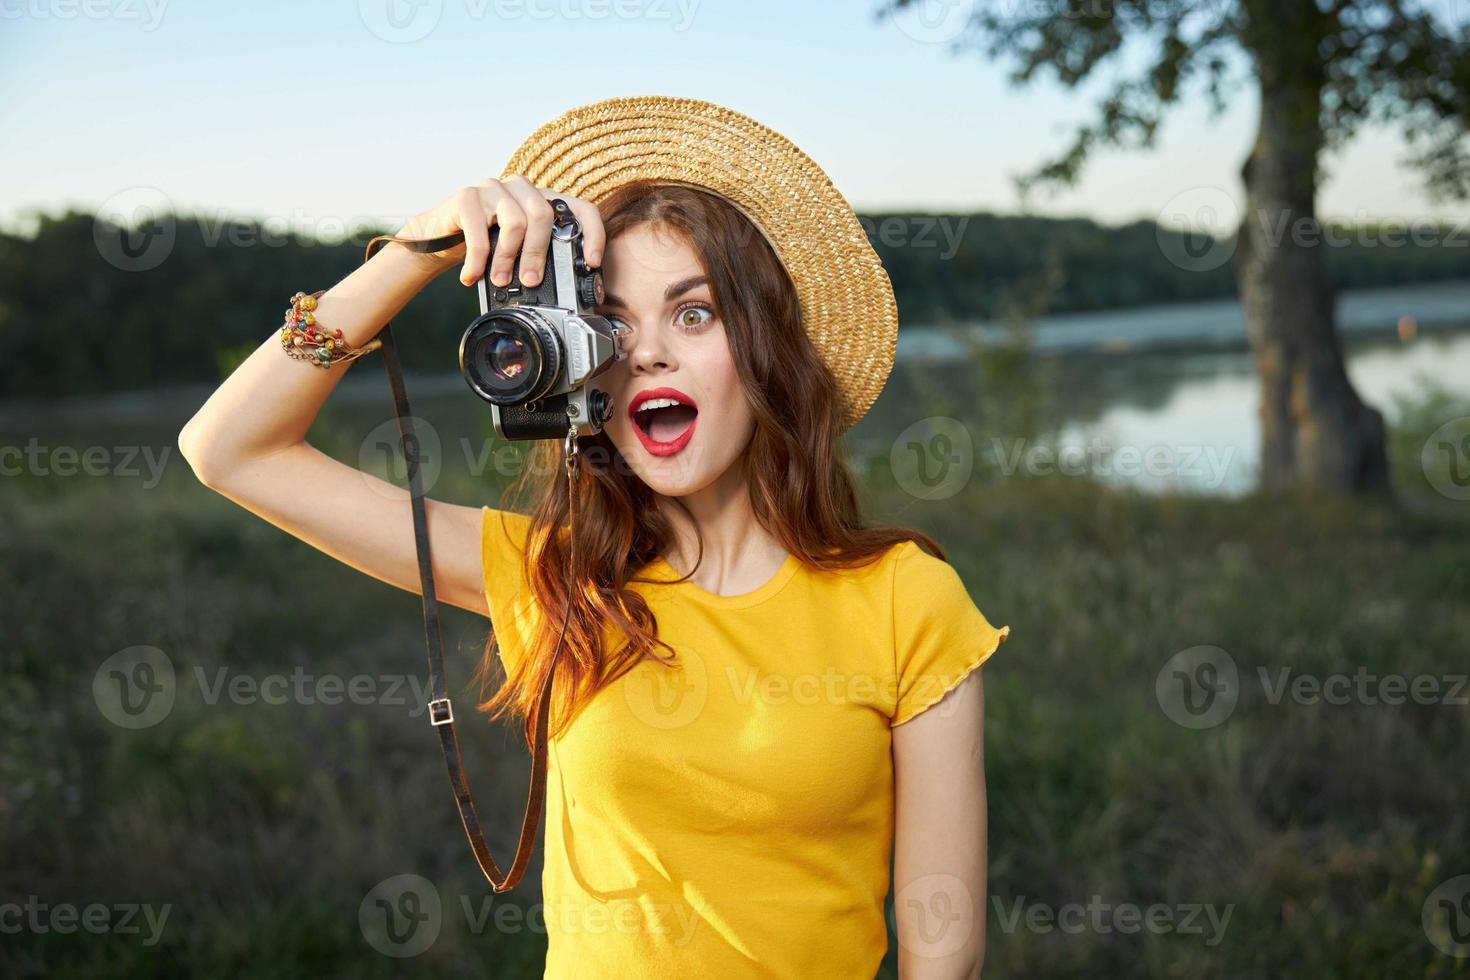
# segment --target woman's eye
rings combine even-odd
[[[676,321],[681,328],[687,331],[691,331],[700,328],[714,318],[714,313],[709,307],[701,305],[691,305],[678,311],[676,315]]]

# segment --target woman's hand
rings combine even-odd
[[[520,256],[519,280],[529,286],[538,285],[549,247],[553,213],[548,199],[559,197],[566,201],[583,228],[585,257],[589,267],[600,267],[605,243],[605,234],[600,214],[595,204],[551,189],[534,187],[524,176],[512,175],[502,181],[490,177],[479,185],[462,188],[430,210],[410,218],[397,233],[397,237],[429,239],[464,230],[465,244],[434,253],[414,253],[429,264],[435,275],[461,262],[460,282],[469,287],[481,278],[489,253],[489,227],[494,223],[500,230],[490,272],[490,283],[501,287],[510,283],[518,252]]]

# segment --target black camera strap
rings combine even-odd
[[[508,891],[520,881],[528,865],[540,819],[546,785],[548,717],[553,678],[567,623],[565,619],[542,684],[535,718],[530,785],[516,851],[510,868],[503,875],[489,852],[463,767],[444,667],[438,605],[433,579],[420,462],[420,446],[413,424],[391,322],[385,323],[379,335],[385,369],[391,386],[407,472],[422,594],[431,699],[428,704],[430,723],[438,732],[461,822],[478,864],[495,892]],[[394,241],[416,252],[431,253],[451,248],[463,242],[462,231],[434,239],[414,240],[385,235],[373,238],[366,247],[365,263],[382,247]],[[575,427],[570,425],[565,444],[568,485],[569,523],[575,508],[575,478],[578,472]]]

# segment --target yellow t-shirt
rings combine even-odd
[[[993,653],[1010,631],[993,627],[976,607],[952,566],[905,541],[865,568],[822,573],[790,556],[770,581],[746,595],[719,596],[692,583],[631,585],[645,597],[683,670],[645,660],[598,693],[549,746],[542,891],[548,945],[545,978],[613,980],[873,977],[888,947],[884,916],[894,832],[894,785],[890,729],[936,702]],[[482,555],[490,613],[507,666],[521,656],[536,622],[520,559],[529,517],[485,506],[482,525]],[[658,558],[642,577],[678,578],[673,567]]]

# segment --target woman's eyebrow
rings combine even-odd
[[[702,274],[698,274],[670,284],[664,292],[664,301],[670,301],[697,287],[708,283],[708,277]],[[610,293],[605,293],[601,306],[627,308],[626,304]]]

